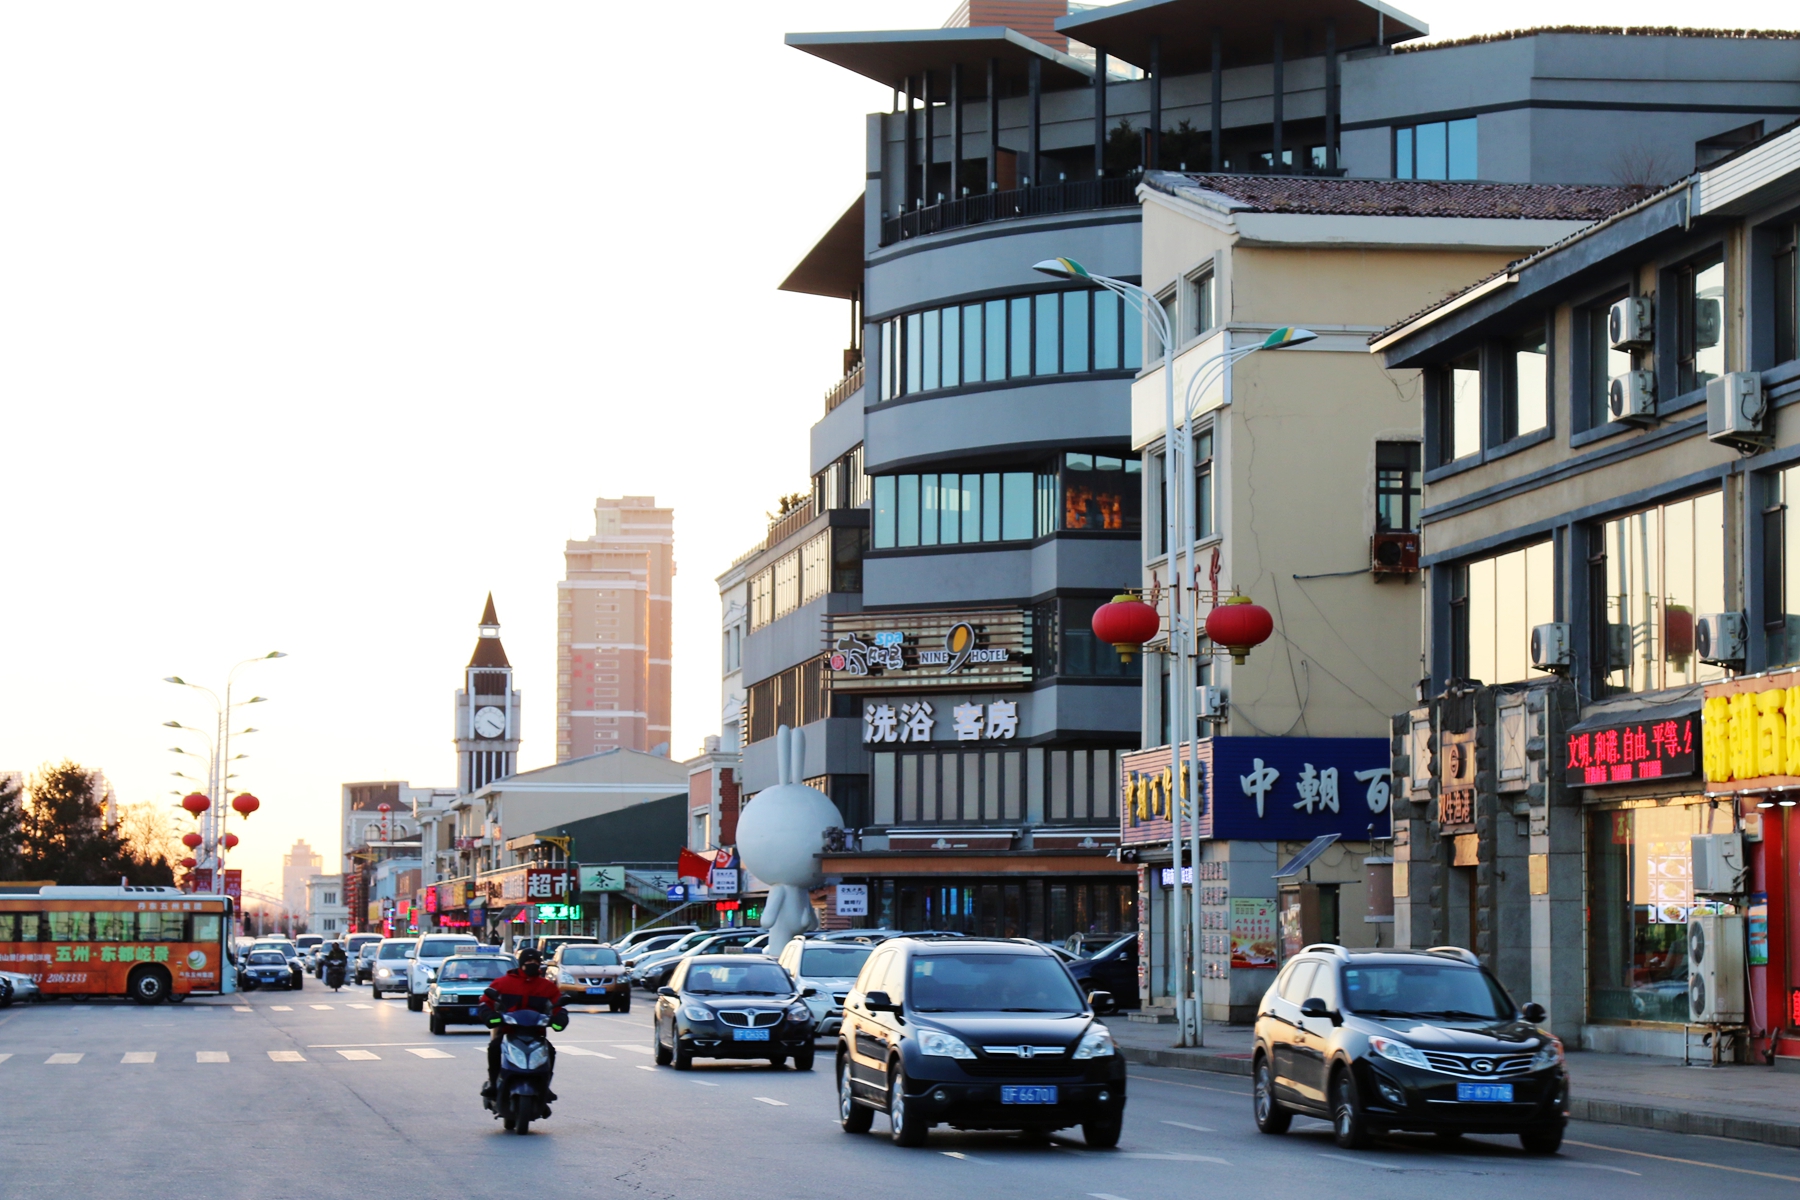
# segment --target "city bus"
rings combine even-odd
[[[145,1005],[184,1000],[189,995],[237,991],[235,973],[228,951],[233,901],[227,896],[187,894],[170,887],[80,887],[46,886],[30,893],[0,893],[0,969],[32,976],[45,996],[127,996]]]

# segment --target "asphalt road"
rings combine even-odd
[[[578,1012],[559,1042],[556,1113],[523,1138],[508,1135],[479,1105],[486,1032],[474,1029],[437,1038],[396,998],[375,1003],[364,990],[333,995],[310,980],[307,989],[146,1009],[122,1001],[16,1007],[0,1013],[0,1197],[179,1196],[183,1199],[400,1196],[462,1200],[529,1195],[698,1198],[1053,1197],[1154,1200],[1225,1187],[1234,1200],[1303,1196],[1341,1198],[1566,1196],[1605,1200],[1784,1197],[1800,1196],[1800,1152],[1726,1140],[1575,1124],[1560,1156],[1527,1159],[1513,1139],[1470,1138],[1448,1147],[1421,1137],[1390,1137],[1364,1153],[1338,1151],[1323,1123],[1299,1122],[1285,1138],[1259,1136],[1251,1121],[1245,1080],[1194,1072],[1133,1068],[1124,1136],[1117,1151],[1088,1151],[1074,1129],[1041,1146],[1009,1136],[936,1130],[923,1150],[893,1147],[878,1115],[873,1135],[847,1136],[836,1126],[828,1056],[814,1073],[702,1061],[691,1074],[652,1066],[646,1005],[627,1015]]]

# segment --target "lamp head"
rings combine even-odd
[[[286,652],[272,651],[262,657],[266,659],[274,659],[283,658],[287,656]]]
[[[163,681],[174,684],[186,686],[186,681],[177,676],[165,677]]]
[[[265,702],[267,698],[257,695],[241,703],[250,704]]]
[[[1074,260],[1063,257],[1059,257],[1034,263],[1033,270],[1060,279],[1092,280],[1092,277],[1085,267]]]
[[[180,729],[186,728],[179,721],[170,720],[163,723],[164,727]]]
[[[1312,331],[1303,328],[1290,326],[1278,328],[1271,332],[1259,348],[1266,349],[1290,348],[1317,339],[1318,335]]]

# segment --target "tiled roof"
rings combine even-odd
[[[1598,221],[1645,198],[1644,188],[1567,184],[1521,184],[1314,177],[1150,172],[1144,182],[1158,190],[1173,193],[1192,188],[1219,194],[1254,212],[1333,215],[1575,220]]]

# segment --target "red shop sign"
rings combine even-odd
[[[1698,711],[1675,717],[1648,721],[1626,722],[1569,732],[1565,738],[1565,784],[1580,787],[1690,776],[1698,771],[1700,743]]]

